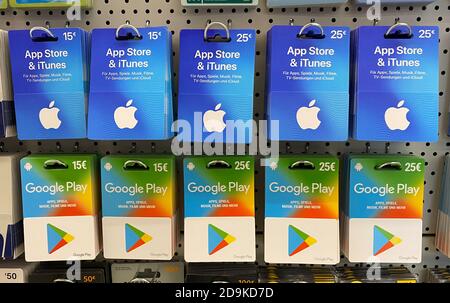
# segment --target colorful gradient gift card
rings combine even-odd
[[[104,254],[105,258],[116,259],[171,260],[174,254],[177,238],[176,228],[175,169],[175,158],[171,156],[140,155],[135,157],[128,155],[115,155],[102,158],[101,163],[102,187],[103,232]]]
[[[25,248],[25,257],[28,262],[49,261],[62,261],[71,259],[94,260],[100,250],[98,230],[98,217],[99,209],[97,156],[88,154],[66,155],[56,154],[54,155],[31,155],[22,159],[20,163],[22,180],[22,198],[24,218]]]
[[[339,223],[338,219],[339,197],[339,159],[333,156],[305,155],[297,156],[283,156],[277,159],[266,159],[265,188],[265,261],[269,263],[331,264],[337,264],[339,260]]]
[[[184,159],[184,198],[185,220],[184,234],[185,244],[185,258],[187,262],[253,262],[255,258],[255,226],[254,193],[254,158],[245,156],[241,157],[230,157],[196,157]]]
[[[350,155],[346,160],[346,170],[347,186],[344,199],[347,203],[342,209],[344,235],[342,245],[345,253],[351,262],[421,263],[423,199],[424,191],[424,162],[422,158],[408,155]]]

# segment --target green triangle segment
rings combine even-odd
[[[48,224],[53,230],[55,232],[62,238],[64,238],[64,237],[67,233],[64,231],[51,224]]]
[[[210,223],[210,227],[223,239],[225,239],[227,237],[228,233],[222,230],[211,224]]]
[[[126,224],[129,229],[130,229],[140,238],[145,235],[145,233],[131,225],[130,224]]]
[[[297,228],[291,225],[290,226],[304,241],[310,236]]]
[[[394,236],[394,235],[385,230],[380,227],[376,225],[375,226],[375,227],[379,233],[380,232],[387,240],[391,240]]]

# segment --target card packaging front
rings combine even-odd
[[[258,5],[258,0],[181,0],[182,5],[185,6],[254,6]]]
[[[400,25],[391,29],[387,26],[366,26],[360,27],[352,32],[353,50],[353,78],[351,83],[353,110],[352,114],[353,132],[353,139],[368,141],[406,141],[433,142],[438,140],[439,90],[439,28],[434,26],[413,26],[410,31],[408,27]]]
[[[268,32],[267,81],[267,114],[269,121],[279,121],[279,134],[273,130],[270,122],[268,134],[271,140],[287,141],[344,141],[348,139],[349,119],[349,88],[350,32],[348,27],[326,27],[320,28],[316,26],[303,27],[299,26],[275,26]],[[300,32],[304,33],[299,36]]]
[[[112,277],[112,282],[115,283],[184,283],[184,263],[180,262],[153,262],[151,263],[115,263],[111,265]]]
[[[341,210],[342,234],[342,244],[343,250],[350,262],[381,263],[420,263],[422,258],[422,228],[424,185],[424,160],[419,157],[407,155],[350,155],[346,159],[344,178],[347,185],[342,201],[346,201]]]
[[[24,140],[55,139],[67,139],[86,138],[86,112],[88,81],[87,73],[89,58],[87,50],[88,39],[88,33],[78,28],[56,28],[46,32],[43,28],[34,31],[26,30],[14,30],[9,32],[9,40],[15,42],[10,44],[14,91],[14,97],[18,134],[19,139]]]
[[[17,135],[15,118],[13,96],[12,77],[11,72],[10,55],[8,33],[7,31],[0,30],[0,137],[13,137]]]
[[[338,264],[340,260],[339,239],[339,160],[333,156],[304,155],[300,156],[283,156],[276,160],[272,159],[266,159],[265,204],[265,262],[270,263],[334,264]]]
[[[380,0],[380,4],[382,5],[391,4],[404,5],[408,4],[412,5],[417,4],[427,4],[433,2],[437,0]],[[373,4],[372,0],[356,0],[354,1],[358,4],[371,5]]]
[[[88,138],[95,140],[165,140],[172,137],[171,127],[173,120],[172,87],[172,39],[171,34],[167,27],[138,28],[141,39],[133,30],[126,28],[119,30],[117,39],[115,29],[94,29],[92,33],[92,56],[88,130]]]
[[[269,8],[276,7],[293,7],[298,6],[325,5],[332,5],[345,3],[348,1],[346,0],[267,0],[267,5]]]
[[[0,260],[5,259],[9,260],[18,258],[24,251],[23,226],[23,221],[20,191],[20,180],[19,161],[23,154],[9,154],[5,153],[0,156],[0,178],[2,181],[0,184],[0,191],[2,194],[0,200]]]
[[[443,254],[450,257],[450,197],[449,193],[450,179],[450,157],[448,154],[445,158],[444,172],[442,177],[441,186],[440,202],[439,204],[437,216],[436,235],[435,241],[437,249]]]
[[[193,157],[184,159],[184,203],[185,216],[184,233],[185,261],[190,262],[255,262],[255,213],[254,190],[254,158],[246,156],[226,157]]]
[[[31,274],[29,278],[29,283],[72,283],[95,284],[100,284],[109,283],[106,279],[105,271],[102,269],[96,269],[82,268],[80,278],[80,280],[72,280],[67,278],[67,270],[63,269],[46,270],[42,270],[36,271]]]
[[[102,185],[103,241],[105,258],[114,259],[171,260],[175,252],[177,241],[177,220],[175,170],[175,158],[171,156],[155,156],[137,155],[133,157],[120,155],[118,156],[105,156],[101,162]]]
[[[74,270],[72,262],[55,262],[43,262],[37,263],[38,267],[29,275],[29,283],[72,283],[95,284],[111,283],[111,278],[110,271],[111,264],[107,262],[85,261],[79,262],[80,266],[79,270]]]
[[[226,30],[207,30],[207,37],[222,37],[221,41],[212,41],[204,39],[205,30],[181,30],[180,37],[179,97],[178,114],[179,141],[194,142],[239,143],[238,144],[251,143],[253,132],[253,102],[254,86],[256,34],[255,30],[229,30],[230,40],[222,40],[227,38]],[[189,127],[184,125],[189,122]]]
[[[100,251],[98,225],[99,216],[98,171],[98,160],[96,155],[88,154],[62,155],[58,154],[48,155],[42,154],[25,157],[21,161],[22,191],[22,200],[24,216],[25,250],[25,257],[28,262],[78,260],[94,260]]]
[[[234,283],[247,284],[258,283],[258,266],[251,264],[214,264],[192,263],[187,265],[186,283]]]
[[[83,8],[88,8],[92,6],[92,0],[9,0],[10,6],[16,8],[47,8],[68,7],[79,6]],[[2,1],[8,1],[4,0]]]

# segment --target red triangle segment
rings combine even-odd
[[[141,239],[139,239],[134,245],[127,250],[127,252],[130,252],[145,244],[145,242]]]
[[[306,242],[305,240],[304,242],[295,249],[289,256],[292,256],[300,252],[309,247],[309,246]]]
[[[380,248],[380,250],[373,256],[378,256],[380,254],[393,247],[395,245],[392,242],[388,241],[384,246]]]
[[[50,252],[49,254],[51,254],[56,251],[58,250],[67,244],[68,244],[63,238]]]
[[[223,248],[229,245],[229,243],[228,243],[224,240],[222,240],[215,248],[215,249],[210,252],[210,255],[212,255]]]

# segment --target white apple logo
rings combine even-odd
[[[56,107],[54,107],[55,103],[55,101],[51,101],[48,107],[49,108],[42,108],[39,113],[39,119],[42,126],[46,129],[58,129],[61,125],[61,121],[58,116],[60,109]]]
[[[222,104],[218,104],[215,108],[215,110],[210,110],[204,113],[203,118],[203,122],[205,129],[209,132],[215,132],[222,133],[226,127],[226,123],[224,121],[224,117],[227,113],[221,109]]]
[[[318,115],[321,109],[319,107],[315,106],[316,102],[316,100],[311,100],[308,107],[301,107],[297,112],[297,121],[301,129],[305,130],[308,129],[314,130],[318,129],[321,124],[321,122],[318,117]]]
[[[134,100],[129,100],[124,108],[123,106],[117,108],[114,113],[114,120],[116,124],[119,129],[123,129],[127,128],[130,129],[134,129],[139,121],[135,118],[135,114],[137,110],[137,108],[133,106],[131,106]]]
[[[410,110],[408,108],[404,107],[403,106],[405,102],[406,101],[402,100],[397,104],[397,107],[391,107],[386,110],[385,115],[385,120],[387,127],[391,130],[399,130],[403,131],[407,129],[409,127],[410,123],[407,118],[407,115]]]

